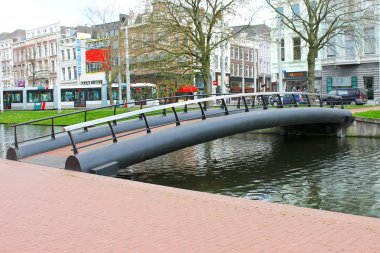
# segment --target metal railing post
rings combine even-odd
[[[283,102],[280,94],[277,94],[278,100],[278,104],[280,104],[276,106],[279,108],[283,108],[284,106],[283,107]]]
[[[225,115],[229,115],[229,113],[228,109],[226,105],[225,99],[222,99],[222,106],[223,106],[225,111]]]
[[[334,108],[333,97],[330,96],[330,108]]]
[[[205,120],[206,118],[206,116],[203,108],[201,102],[198,102],[199,105],[201,110],[202,116],[202,120]]]
[[[309,95],[305,95],[307,100],[308,107],[311,107],[311,103],[310,100]]]
[[[117,108],[115,104],[114,106],[114,110],[113,115],[116,115],[117,111],[116,113]],[[115,119],[113,122],[114,125],[117,125],[117,121]]]
[[[241,100],[240,96],[238,99],[237,108],[240,109],[240,104]]]
[[[15,143],[13,144],[15,144],[15,148],[18,149],[18,144],[17,133],[16,126],[14,126],[14,139]]]
[[[294,103],[294,106],[297,107],[298,107],[297,98],[296,100],[296,95],[294,94],[292,94],[293,99]]]
[[[164,107],[163,112],[163,116],[164,116],[168,115],[166,114],[166,110]],[[166,105],[166,99],[168,98],[165,98],[164,101],[164,105]]]
[[[113,143],[114,143],[118,142],[117,138],[115,134],[114,130],[110,121],[108,121],[108,124],[110,128],[113,139]]]
[[[267,105],[265,100],[264,95],[260,95],[262,102],[263,106],[263,110],[267,110],[268,109],[268,105]]]
[[[73,148],[74,155],[78,154],[78,150],[77,148],[73,137],[71,131],[69,131],[67,132],[71,141]]]
[[[189,112],[188,111],[188,105],[186,104],[184,110],[185,113]],[[188,97],[186,97],[185,99],[186,103],[188,100]]]
[[[319,101],[320,107],[323,107],[323,103],[322,99],[320,95],[317,96]]]
[[[172,107],[173,112],[175,116],[176,122],[176,126],[179,126],[180,125],[180,121],[178,117],[177,113],[175,109],[175,107]]]
[[[245,107],[245,112],[249,112],[249,110],[246,99],[243,95],[242,99]]]
[[[255,106],[255,104],[256,96],[254,96],[253,95],[252,100],[251,108],[254,108]]]
[[[87,111],[85,111],[84,114],[85,114],[84,117],[84,122],[87,122]],[[87,133],[88,131],[88,127],[85,127],[84,129]]]
[[[145,114],[144,113],[142,114],[141,115],[144,120],[146,126],[147,132],[147,133],[151,133],[151,130],[147,121]]]
[[[52,118],[51,129],[51,138],[54,139],[55,139],[54,123],[54,118]]]
[[[341,109],[344,109],[343,98],[342,97],[340,98],[341,102]]]

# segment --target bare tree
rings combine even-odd
[[[111,105],[113,105],[114,101],[112,89],[112,83],[114,83],[118,77],[120,78],[126,75],[119,75],[119,73],[123,68],[122,61],[123,63],[126,57],[121,57],[122,51],[125,50],[123,44],[124,36],[121,32],[122,21],[116,21],[118,17],[113,6],[109,5],[101,8],[91,7],[87,7],[83,12],[86,17],[93,25],[93,35],[98,42],[98,44],[101,50],[103,62],[102,63],[102,67],[105,73],[105,79],[107,83],[107,93],[108,93]]]
[[[31,76],[32,78],[32,85],[35,86],[37,81],[42,80],[47,80],[50,73],[50,71],[45,69],[42,69],[42,62],[38,59],[40,58],[42,53],[41,44],[37,43],[35,46],[29,47],[24,50],[23,49],[23,54],[26,61],[26,70],[27,76]]]
[[[305,0],[298,1],[292,0],[266,0],[269,6],[274,10],[277,15],[278,21],[278,30],[285,26],[291,30],[305,42],[308,48],[307,63],[308,61],[308,72],[307,89],[310,93],[314,91],[315,70],[315,60],[319,51],[331,42],[335,38],[342,34],[348,34],[354,38],[358,38],[362,37],[362,26],[375,22],[375,4],[376,0]],[[295,7],[300,1],[302,6]],[[285,11],[286,9],[290,10],[290,14]],[[300,8],[304,8],[304,11],[300,12]]]
[[[141,42],[146,44],[145,53],[159,55],[164,60],[164,64],[156,64],[157,70],[169,73],[171,71],[178,74],[185,74],[192,75],[195,71],[201,74],[203,80],[205,91],[210,94],[212,90],[210,67],[212,51],[243,30],[244,26],[238,31],[234,33],[226,28],[226,32],[221,29],[221,24],[223,17],[232,14],[239,4],[243,4],[243,0],[161,0],[155,2],[154,10],[148,19],[146,30],[142,33],[147,33],[149,38]],[[158,62],[160,57],[156,57]],[[250,25],[249,21],[246,27]]]

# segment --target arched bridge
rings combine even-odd
[[[16,127],[21,125],[15,125],[15,146],[8,149],[7,158],[14,160],[51,165],[67,169],[100,174],[115,172],[120,168],[128,166],[171,152],[194,145],[236,134],[256,130],[275,127],[281,127],[284,134],[290,131],[343,135],[345,126],[351,121],[352,115],[348,110],[344,110],[342,100],[338,97],[325,98],[319,94],[305,93],[250,93],[246,94],[224,95],[200,98],[137,110],[64,127],[61,134],[54,133],[54,117],[52,121],[52,134],[48,138],[40,139],[25,143],[18,142],[17,138]],[[325,101],[330,102],[330,107],[323,107]],[[334,108],[334,103],[339,103],[341,108]],[[216,106],[207,108],[208,103]]]

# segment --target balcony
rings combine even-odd
[[[353,65],[360,64],[361,62],[361,57],[358,55],[354,55],[352,56],[337,56],[324,58],[322,61],[322,66],[335,65]]]

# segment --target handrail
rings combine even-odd
[[[249,97],[258,96],[284,95],[288,94],[293,95],[300,95],[324,96],[318,93],[294,92],[265,92],[263,93],[243,93],[232,95],[227,95],[217,96],[206,98],[198,99],[187,101],[174,103],[166,105],[156,106],[151,108],[147,108],[139,110],[116,115],[94,120],[82,123],[75,124],[70,126],[64,127],[63,130],[65,132],[71,131],[87,127],[95,125],[100,124],[106,123],[110,121],[115,121],[126,118],[145,114],[151,112],[182,106],[212,101],[233,98]],[[341,98],[340,96],[330,95],[326,95],[329,97]]]
[[[343,102],[341,97],[333,95],[315,93],[293,92],[266,92],[264,93],[256,93],[234,94],[205,94],[183,95],[151,99],[130,101],[125,103],[105,106],[68,113],[58,115],[16,124],[12,125],[14,129],[14,145],[17,150],[19,143],[24,143],[33,140],[33,139],[18,141],[17,132],[17,127],[43,121],[51,121],[51,138],[55,139],[56,134],[60,134],[64,132],[55,132],[54,129],[55,126],[54,121],[56,118],[60,118],[77,114],[84,113],[84,122],[87,122],[87,113],[93,111],[110,108],[114,108],[113,114],[116,115],[116,107],[126,107],[124,106],[131,104],[135,105],[136,103],[140,105],[140,110],[136,111],[133,115],[139,115],[141,120],[145,117],[145,113],[158,110],[163,110],[163,115],[166,116],[166,109],[184,105],[185,107],[184,111],[187,112],[187,105],[198,103],[202,112],[202,119],[205,119],[206,101],[222,100],[222,104],[221,106],[225,111],[225,115],[229,114],[224,97],[227,98],[234,98],[238,97],[242,98],[245,106],[245,110],[248,111],[247,101],[245,101],[244,97],[255,97],[252,101],[252,108],[255,107],[255,101],[257,97],[261,98],[263,105],[263,110],[268,109],[268,101],[264,101],[270,96],[276,95],[280,99],[278,108],[282,108],[281,95],[292,94],[307,96],[308,106],[311,106],[310,101],[308,96],[317,96],[319,99],[320,107],[323,107],[322,101],[322,97],[336,98],[340,99],[343,108]],[[144,102],[161,101],[164,100],[164,106],[156,106],[152,108],[141,109]],[[165,105],[172,99],[186,98],[186,101],[178,103]],[[94,125],[93,121],[90,123],[79,123],[85,125],[84,130],[87,131],[89,126]],[[187,101],[191,97],[210,97],[202,100],[199,99]],[[241,99],[239,99],[238,105],[238,109],[240,109],[240,103]],[[328,103],[331,103],[331,107],[334,107],[331,99]],[[119,115],[113,122],[115,125]],[[202,101],[204,104],[203,108],[201,105]],[[180,124],[179,119],[176,124]],[[126,114],[118,114],[122,116]],[[130,115],[124,117],[130,117],[131,113]],[[176,114],[175,110],[172,111]],[[294,102],[296,104],[295,99]]]

